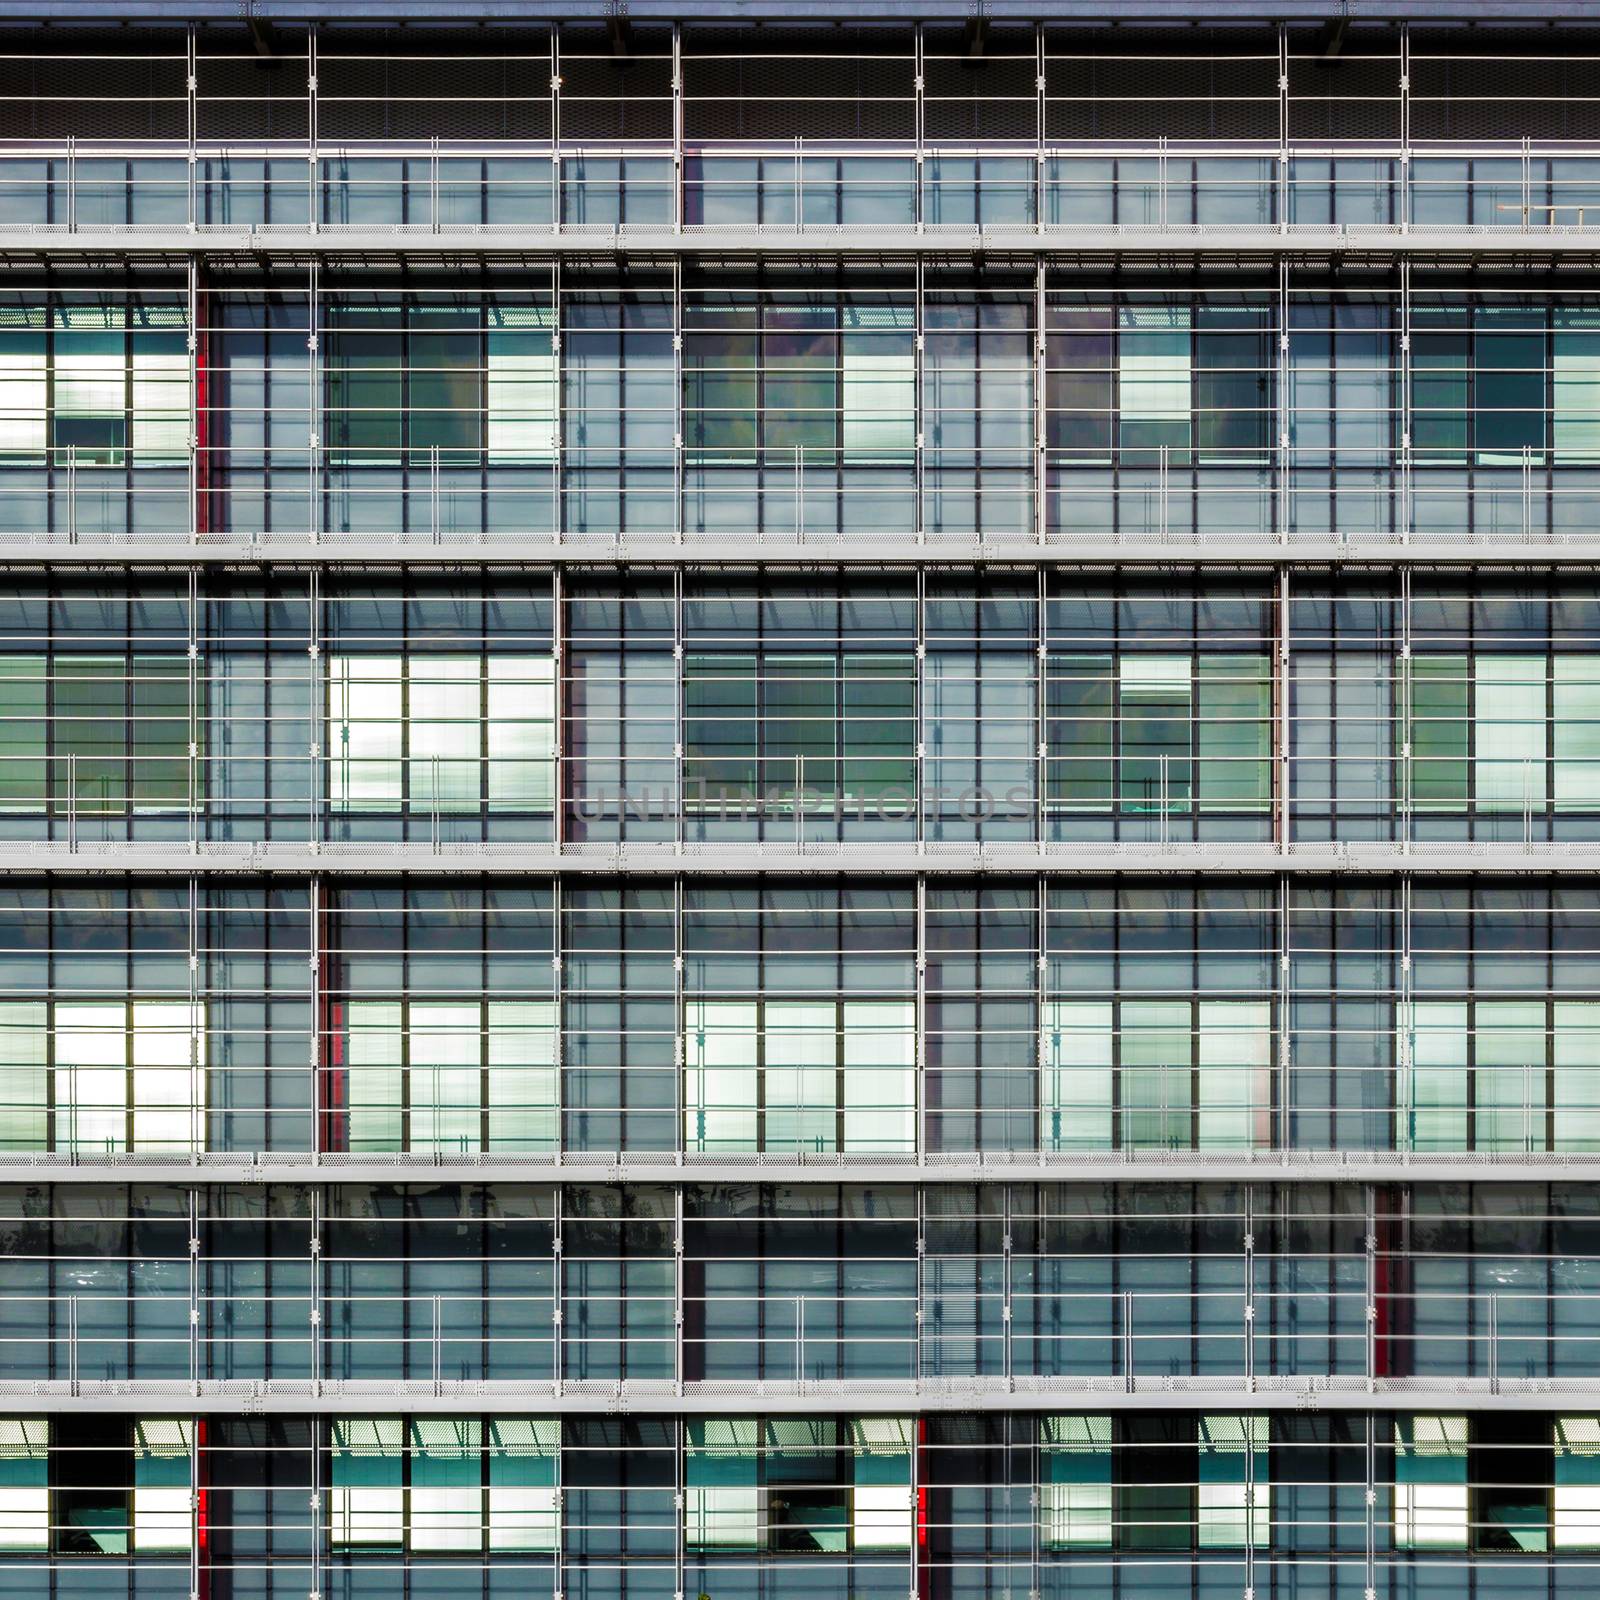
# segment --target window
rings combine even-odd
[[[795,494],[794,469],[831,469],[841,461],[848,466],[908,465],[916,447],[915,313],[905,296],[885,301],[797,292],[731,297],[703,292],[691,293],[684,308],[683,363],[684,434],[695,466],[761,465],[782,475],[780,493]]]
[[[1474,1548],[1480,1551],[1542,1553],[1550,1548],[1552,1462],[1550,1420],[1539,1412],[1483,1413],[1470,1422],[1469,1476],[1472,1487],[1471,1522]]]
[[[472,811],[549,813],[555,796],[554,660],[547,656],[468,656],[411,654],[406,657],[335,655],[329,662],[330,802],[341,812],[463,813]]]
[[[1181,1415],[1134,1415],[1123,1417],[1117,1455],[1117,1528],[1122,1549],[1138,1551],[1186,1551],[1192,1548],[1195,1513],[1196,1444],[1194,1418]]]
[[[553,343],[554,312],[547,307],[499,306],[488,309],[486,402],[488,458],[491,464],[548,464],[554,460],[557,404],[557,361]]]
[[[1588,466],[1600,461],[1600,311],[1588,307],[1555,307],[1552,352],[1552,430],[1555,461]]]
[[[52,811],[81,818],[161,815],[186,809],[201,773],[189,752],[202,714],[199,683],[191,684],[190,662],[182,655],[10,657],[0,658],[0,811],[18,813]],[[191,694],[196,700],[195,719],[191,720]]]
[[[1411,794],[1416,809],[1437,812],[1504,814],[1594,811],[1600,804],[1600,669],[1591,658],[1576,655],[1518,656],[1485,653],[1475,656],[1421,656],[1412,661],[1410,682]]]
[[[916,435],[914,313],[910,306],[866,306],[850,304],[844,307],[841,343],[842,377],[842,443],[847,463],[903,462],[912,456]]]
[[[46,1419],[0,1420],[0,1553],[47,1553],[50,1547],[49,1464],[50,1424]]]
[[[364,303],[351,298],[328,307],[326,403],[329,461],[341,467],[430,466],[436,460],[441,467],[548,464],[555,455],[557,376],[552,307],[491,301],[480,305],[441,297],[432,302]]]
[[[190,413],[189,355],[185,311],[177,305],[139,305],[57,304],[51,312],[51,440],[56,464],[89,467],[185,465],[189,457]],[[30,364],[15,377],[27,390],[17,394],[30,408],[37,391]],[[28,363],[35,346],[18,355]],[[36,438],[30,418],[28,440]]]
[[[1262,1549],[1271,1543],[1271,1494],[1268,1454],[1269,1417],[1259,1416],[1203,1416],[1199,1422],[1198,1546],[1203,1549],[1236,1549],[1251,1545]]]
[[[685,783],[692,804],[736,800],[793,806],[797,792],[808,806],[899,796],[909,805],[915,790],[915,658],[899,655],[810,653],[789,655],[698,655],[687,658],[684,683]]]
[[[1600,1117],[1590,1064],[1600,1026],[1600,1003],[1580,1001],[1443,999],[1411,1002],[1402,1012],[1401,1070],[1398,1094],[1400,1147],[1419,1150],[1587,1150],[1600,1141]]]
[[[1396,1548],[1404,1550],[1465,1549],[1468,1542],[1468,1424],[1465,1416],[1396,1418],[1394,1424],[1395,1452],[1394,1535]]]
[[[113,1417],[56,1418],[46,1434],[35,1441],[41,1449],[48,1443],[50,1480],[54,1495],[53,1523],[55,1552],[61,1555],[185,1555],[192,1549],[194,1533],[192,1461],[194,1424],[186,1419],[125,1419]]]
[[[486,1548],[495,1553],[548,1553],[558,1548],[558,1489],[559,1424],[552,1419],[479,1420],[441,1417],[410,1419],[338,1419],[332,1425],[331,1483],[328,1497],[330,1540],[334,1550],[350,1553],[406,1550],[418,1554],[481,1552]]]
[[[49,1072],[48,1003],[43,1001],[11,1001],[0,1003],[0,1150],[46,1150],[49,1142]]]
[[[1054,812],[1180,815],[1195,811],[1265,813],[1272,804],[1270,666],[1266,656],[1204,653],[1196,655],[1051,656],[1049,667],[1049,800]]]
[[[686,1425],[684,1524],[686,1545],[692,1553],[708,1556],[766,1551],[782,1554],[837,1555],[909,1551],[912,1542],[913,1498],[911,1479],[912,1422],[901,1418],[833,1419],[786,1418],[762,1421],[742,1419],[689,1420]]]
[[[332,1429],[332,1474],[329,1494],[330,1540],[335,1549],[400,1548],[404,1540],[404,1438],[407,1424],[400,1419],[334,1421]]]
[[[193,1515],[191,1486],[192,1422],[185,1420],[153,1420],[134,1423],[133,1553],[186,1553],[193,1543]]]
[[[1592,1550],[1600,1547],[1600,1417],[1557,1417],[1554,1422],[1553,1549],[1558,1550]]]
[[[1161,447],[1187,452],[1191,441],[1191,313],[1188,307],[1119,307],[1119,442],[1124,452],[1136,452],[1132,459],[1148,462]]]
[[[553,1552],[559,1549],[559,1492],[557,1486],[559,1423],[552,1419],[517,1418],[486,1423],[489,1477],[489,1547],[491,1551]]]
[[[687,1421],[685,1469],[686,1496],[685,1537],[689,1549],[697,1551],[756,1551],[765,1543],[761,1512],[759,1421],[752,1419],[708,1419]]]
[[[550,1150],[557,1145],[556,1019],[553,1001],[440,1001],[352,1001],[349,1006],[346,1096],[349,1150]]]
[[[1235,1148],[1264,1147],[1271,1142],[1272,1007],[1269,1001],[1116,1000],[1112,1001],[1050,1001],[1045,1006],[1041,1096],[1042,1130],[1047,1149],[1107,1148],[1116,1141],[1126,1148]],[[1112,1139],[1114,1120],[1121,1140]]]
[[[207,1136],[207,1023],[204,1003],[139,1000],[9,1002],[0,1008],[0,1047],[7,1062],[0,1134],[0,1148],[19,1150],[54,1148],[61,1151],[190,1150],[205,1148]]]
[[[911,1150],[915,1148],[915,1032],[913,1003],[901,1000],[847,1001],[797,999],[754,1001],[690,1000],[685,1012],[685,1143],[692,1150]]]
[[[49,385],[48,336],[45,330],[45,315],[42,307],[0,307],[0,465],[13,466],[42,463],[46,455],[49,426]]]
[[[1512,304],[1434,305],[1419,303],[1412,311],[1412,442],[1419,465],[1471,462],[1486,467],[1543,463],[1546,449],[1546,369],[1548,352],[1545,309]],[[1591,401],[1587,377],[1568,367],[1571,397],[1576,414],[1561,430],[1570,438]],[[1565,362],[1589,360],[1585,336],[1577,333],[1562,343]]]
[[[55,1142],[56,1149],[191,1149],[204,1147],[206,1106],[206,1030],[204,1012],[186,1003],[158,1001],[56,1002],[53,1017]]]
[[[1112,1419],[1108,1417],[1071,1416],[1040,1418],[1040,1510],[1042,1543],[1050,1549],[1109,1549],[1113,1541]]]

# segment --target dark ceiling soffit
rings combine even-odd
[[[212,22],[302,23],[308,20],[361,22],[480,22],[545,21],[593,22],[669,20],[850,22],[942,20],[968,22],[974,17],[973,0],[711,0],[0,0],[0,21],[77,23],[117,21]],[[980,0],[985,21],[1161,22],[1278,21],[1324,24],[1346,18],[1351,22],[1428,21],[1541,23],[1563,21],[1600,22],[1597,0]]]

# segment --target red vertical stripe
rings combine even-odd
[[[926,1419],[919,1416],[916,1420],[916,1545],[914,1558],[916,1563],[916,1589],[920,1600],[930,1600],[929,1525],[929,1493],[927,1483]]]
[[[209,1492],[208,1423],[204,1418],[195,1421],[196,1435],[196,1482],[194,1486],[197,1507],[196,1520],[197,1600],[209,1600],[210,1588],[210,1543],[209,1538],[210,1516]]]

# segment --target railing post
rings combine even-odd
[[[1133,1309],[1134,1299],[1132,1291],[1122,1291],[1122,1335],[1125,1392],[1133,1393],[1135,1389],[1135,1354],[1133,1324]]]
[[[1499,1294],[1491,1294],[1489,1298],[1488,1313],[1488,1368],[1489,1390],[1492,1395],[1498,1395],[1500,1391],[1498,1337],[1498,1314]]]

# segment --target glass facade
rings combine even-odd
[[[1570,6],[1383,4],[1280,19],[1216,0],[1107,6],[865,8],[481,5],[82,4],[46,23],[35,0],[0,0],[0,1600],[1576,1600],[1600,1592],[1600,680],[1600,24]]]

